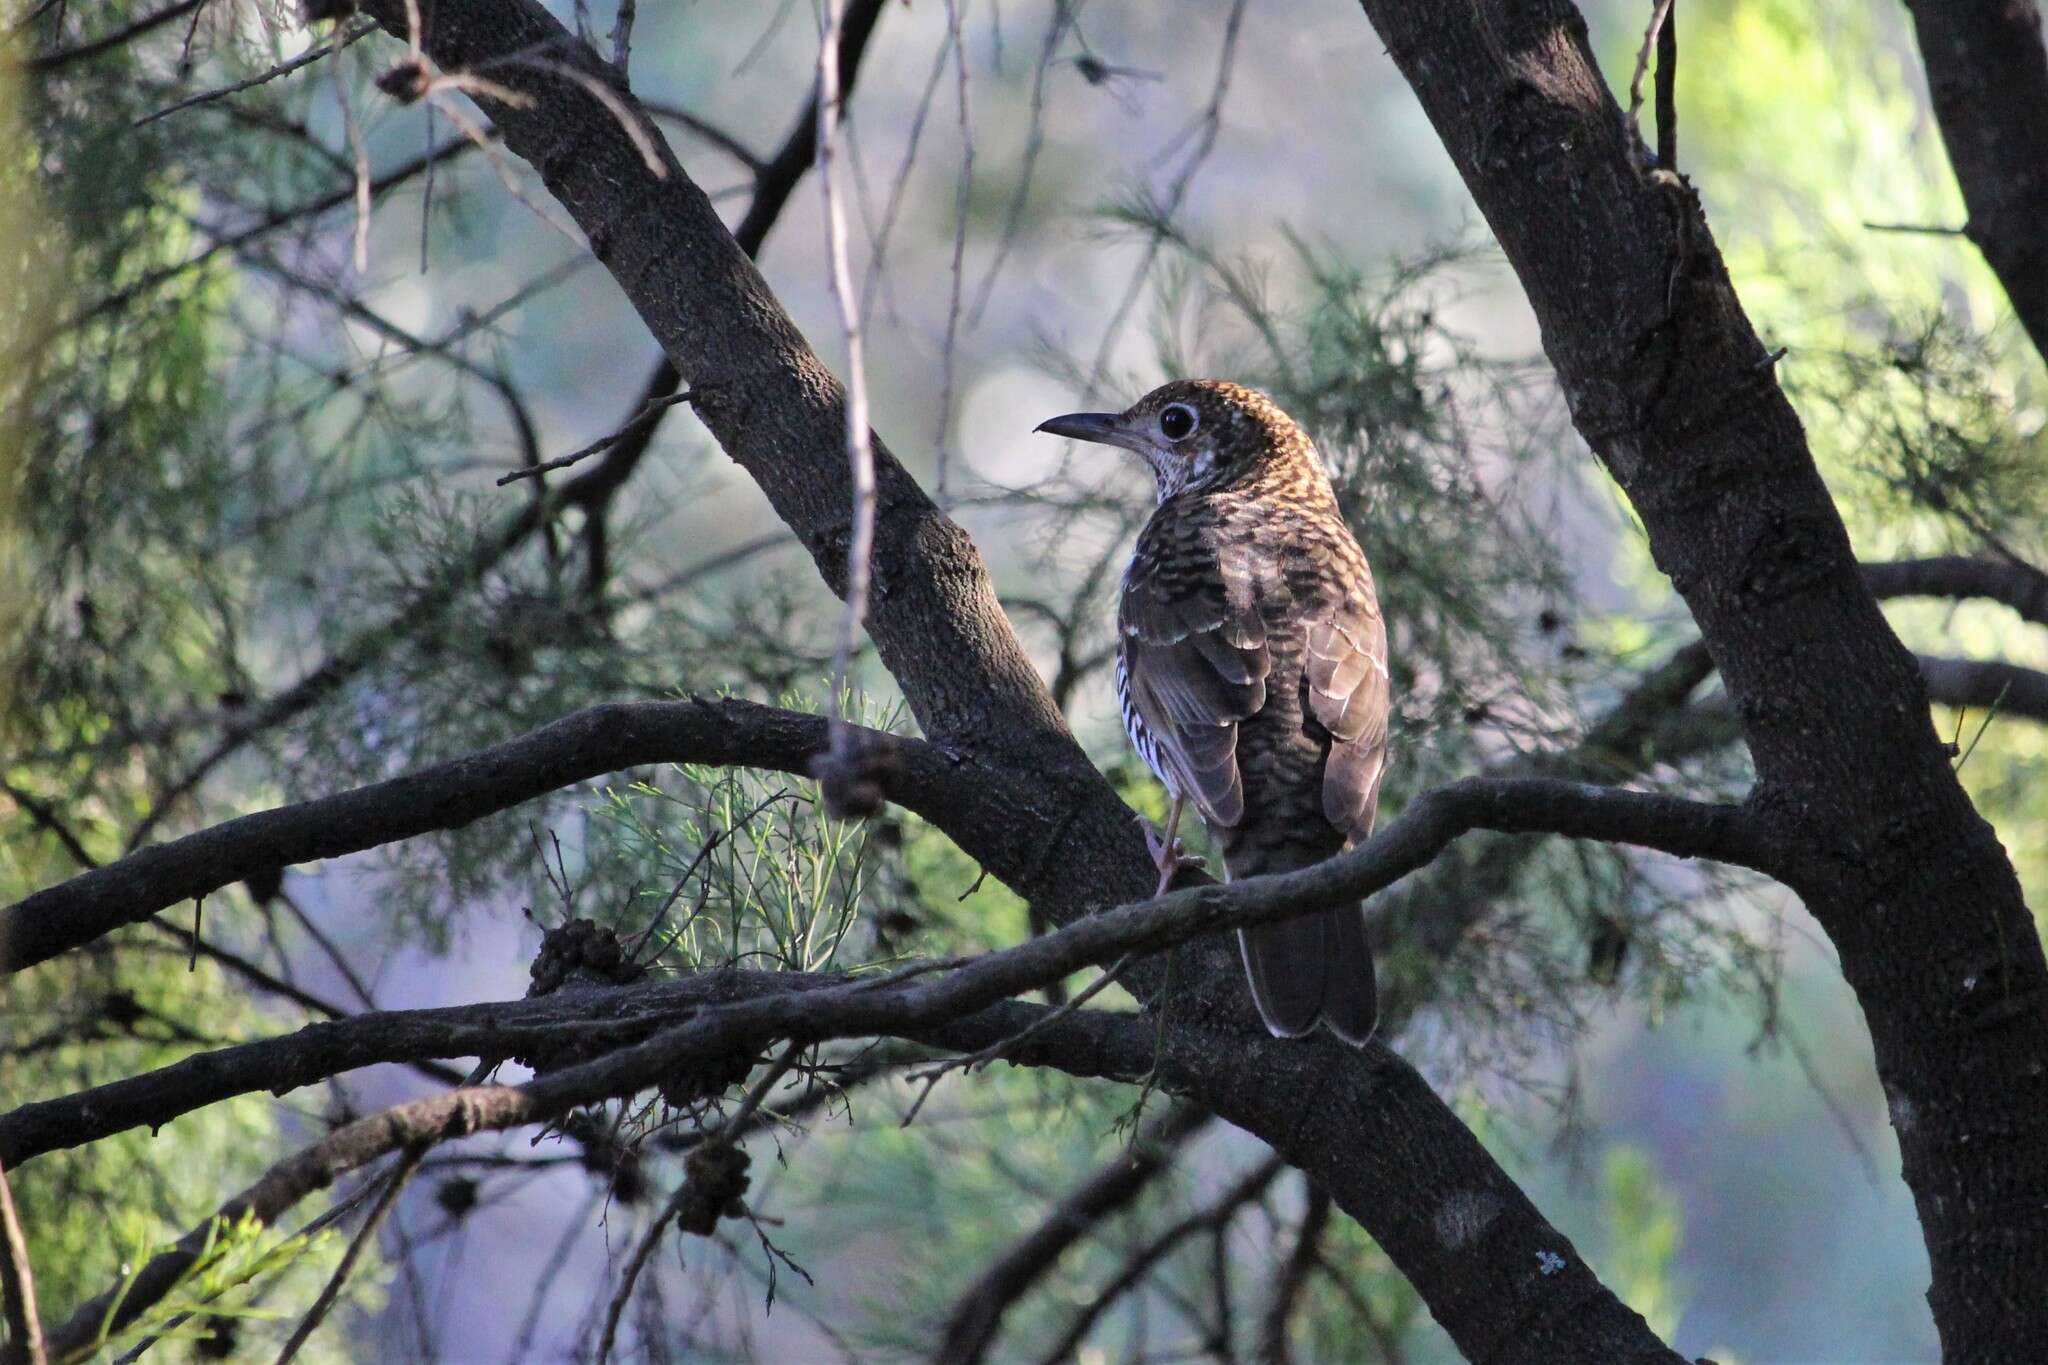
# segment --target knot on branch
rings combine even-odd
[[[901,773],[901,760],[894,747],[884,739],[864,735],[849,728],[837,728],[831,747],[810,761],[810,774],[819,781],[820,794],[826,813],[836,820],[867,819],[880,814],[885,804],[887,785]]]
[[[744,1196],[749,1186],[748,1169],[751,1157],[743,1150],[723,1142],[710,1142],[695,1149],[685,1159],[685,1185],[679,1197],[677,1223],[684,1232],[709,1237],[721,1218],[738,1218],[745,1214]]]
[[[377,76],[374,83],[383,92],[402,105],[413,104],[431,92],[433,76],[422,59],[408,57]]]
[[[618,1204],[636,1206],[646,1197],[648,1187],[639,1149],[630,1143],[621,1141],[608,1130],[600,1130],[584,1138],[580,1164],[588,1173],[608,1178],[611,1196]]]
[[[580,917],[545,932],[540,948],[528,971],[531,979],[526,998],[542,997],[566,986],[608,987],[629,984],[644,975],[645,968],[629,960],[614,929]]]
[[[725,1053],[699,1057],[670,1075],[659,1088],[662,1099],[674,1108],[686,1109],[722,1094],[746,1080],[757,1059],[751,1047],[741,1047]]]

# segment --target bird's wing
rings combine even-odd
[[[1119,618],[1130,704],[1156,744],[1159,765],[1211,826],[1232,827],[1244,817],[1244,796],[1236,759],[1237,723],[1257,713],[1264,705],[1270,667],[1265,628],[1253,603],[1249,575],[1242,565],[1211,562],[1211,571],[1189,574],[1137,576],[1126,582]]]
[[[1333,741],[1325,769],[1322,799],[1324,817],[1356,843],[1371,834],[1386,757],[1388,715],[1391,699],[1385,627],[1368,587],[1350,594],[1307,626],[1304,684],[1311,713],[1331,734]]]

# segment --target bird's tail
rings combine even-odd
[[[1239,941],[1254,1001],[1267,1028],[1277,1037],[1303,1037],[1321,1023],[1345,1043],[1360,1047],[1369,1041],[1377,1024],[1377,997],[1374,965],[1365,934],[1363,903],[1352,903],[1238,931]],[[1256,867],[1243,865],[1250,860],[1232,859],[1230,869],[1233,878],[1286,869],[1296,860],[1266,857]]]

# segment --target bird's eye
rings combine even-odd
[[[1183,404],[1173,404],[1163,410],[1159,419],[1160,430],[1168,439],[1177,441],[1191,434],[1198,426],[1198,416],[1192,408]]]

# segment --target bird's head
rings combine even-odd
[[[1264,394],[1221,380],[1180,380],[1158,387],[1121,413],[1076,413],[1054,417],[1040,424],[1035,430],[1074,439],[1117,446],[1140,455],[1154,473],[1160,501],[1183,492],[1219,489],[1279,468],[1315,477],[1321,470],[1306,434]]]

